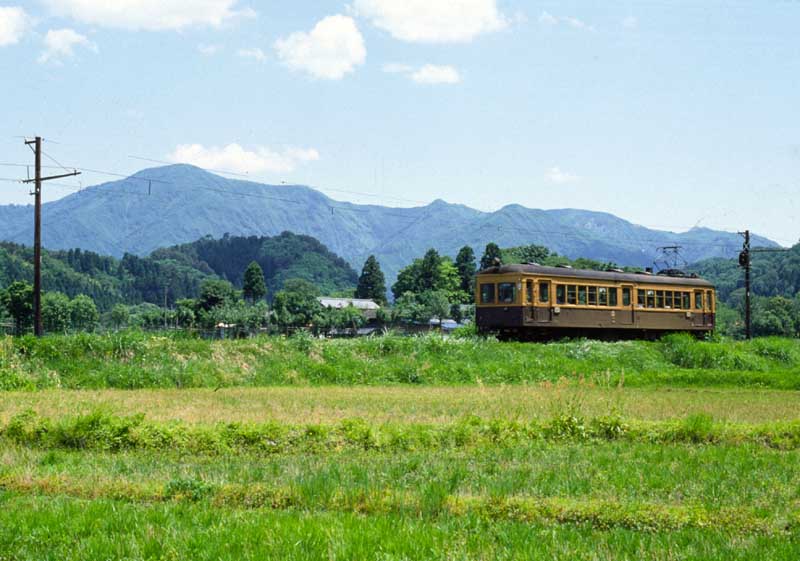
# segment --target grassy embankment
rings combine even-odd
[[[214,342],[178,336],[152,336],[131,332],[113,334],[0,340],[0,389],[89,388],[168,388],[295,385],[375,385],[398,384],[440,385],[480,384],[519,384],[582,378],[597,385],[654,386],[714,386],[800,389],[800,340],[760,339],[750,342],[702,342],[683,335],[672,335],[659,342],[636,341],[611,343],[582,340],[549,344],[507,343],[473,338],[409,337],[391,336],[365,339],[322,341],[308,337],[274,338]]]
[[[786,340],[710,343],[672,337],[660,342],[600,343],[581,341],[543,345],[505,344],[491,341],[391,338],[359,341],[261,340],[216,342],[122,334],[3,342],[0,354],[0,381],[11,390],[0,394],[0,559],[797,559],[800,554],[800,421],[800,343]]]

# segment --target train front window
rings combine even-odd
[[[588,294],[588,301],[589,305],[593,305],[591,306],[597,305],[597,287],[589,287]]]
[[[607,306],[608,304],[608,293],[607,288],[603,287],[599,287],[601,288],[598,288],[598,301],[600,306]]]
[[[581,305],[586,305],[587,301],[587,287],[585,286],[579,286],[578,289],[578,303]]]
[[[625,306],[630,306],[631,302],[631,289],[627,287],[623,287],[622,290],[622,305]]]
[[[703,310],[703,292],[701,291],[695,291],[695,308],[699,310]]]
[[[549,300],[549,284],[545,282],[539,282],[539,301],[542,303],[547,303]]]
[[[566,289],[565,285],[557,285],[556,290],[556,303],[559,304],[566,304],[565,289]]]
[[[577,285],[567,285],[567,303],[572,305],[576,304],[577,300]]]
[[[647,308],[654,308],[655,306],[655,291],[653,290],[648,290],[646,291],[647,295]]]
[[[615,307],[618,305],[618,289],[614,287],[615,288],[609,288],[609,305]]]
[[[498,283],[498,303],[515,303],[515,283]]]
[[[495,300],[495,284],[491,283],[480,284],[481,304],[493,304]]]

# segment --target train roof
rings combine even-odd
[[[558,278],[599,280],[611,282],[674,285],[713,288],[713,284],[703,279],[695,277],[685,277],[647,274],[643,273],[630,273],[607,271],[600,271],[562,267],[553,267],[534,264],[511,264],[492,267],[479,271],[477,275],[488,274],[501,274],[512,273],[538,275]]]

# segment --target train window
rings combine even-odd
[[[682,300],[681,293],[679,292],[674,292],[673,307],[673,308],[677,309],[681,309],[682,307]]]
[[[498,288],[497,292],[498,296],[498,303],[515,303],[515,283],[507,283],[498,283]]]
[[[653,290],[648,290],[646,291],[647,295],[647,308],[654,308],[655,306],[655,291]]]
[[[598,302],[600,306],[607,306],[608,304],[608,297],[607,288],[605,287],[601,287],[599,288],[598,289]]]
[[[642,289],[638,289],[637,292],[637,303],[638,307],[644,307],[645,305],[645,291]]]
[[[528,304],[532,305],[534,301],[534,285],[533,280],[528,279],[526,282],[526,296]]]
[[[597,304],[597,288],[595,287],[589,287],[588,290],[588,304],[593,306]]]
[[[665,300],[664,307],[667,309],[672,309],[673,305],[673,292],[671,291],[665,291],[665,297],[664,295]]]
[[[703,309],[703,292],[701,291],[695,291],[695,308],[701,310]]]
[[[683,299],[683,303],[682,308],[687,310],[691,308],[690,299],[690,293],[686,292],[682,292]]]
[[[710,291],[706,291],[706,302],[707,308],[709,311],[713,311],[713,303],[712,292]]]
[[[623,287],[622,290],[622,305],[625,306],[630,306],[631,302],[631,289],[627,287]]]
[[[549,300],[549,284],[545,282],[539,282],[539,301],[542,303],[547,303]]]
[[[656,308],[664,308],[664,291],[656,291]]]
[[[577,285],[567,285],[567,304],[576,304],[577,300]]]
[[[609,305],[612,306],[616,307],[618,304],[618,289],[614,287],[615,288],[610,288],[608,289],[609,293]]]
[[[492,283],[480,284],[480,300],[482,304],[490,304],[494,303],[495,299],[495,285]]]
[[[565,285],[557,285],[556,288],[556,303],[559,304],[565,304],[566,300],[565,293],[565,289],[566,289]]]
[[[579,286],[578,289],[578,304],[582,305],[586,305],[587,301],[587,287],[585,286]]]

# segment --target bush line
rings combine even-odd
[[[467,417],[456,422],[437,424],[371,424],[359,418],[344,420],[336,424],[303,426],[274,423],[257,424],[223,423],[212,425],[194,425],[182,422],[154,422],[145,419],[144,415],[118,416],[99,411],[86,415],[55,420],[39,416],[30,410],[14,415],[0,430],[0,437],[10,442],[33,447],[112,451],[129,450],[153,450],[212,455],[239,452],[262,454],[305,453],[328,453],[347,450],[394,452],[463,448],[485,446],[509,446],[537,442],[623,441],[653,443],[673,443],[727,445],[753,444],[783,450],[800,449],[800,422],[747,425],[717,423],[708,415],[693,415],[681,420],[659,421],[634,421],[615,416],[599,417],[587,420],[571,414],[560,415],[546,421],[521,421]]]
[[[113,481],[85,483],[60,477],[38,478],[6,475],[0,478],[0,490],[21,494],[63,495],[86,500],[107,499],[138,503],[171,502],[176,503],[199,502],[218,508],[351,512],[369,515],[402,514],[432,518],[444,516],[462,517],[471,516],[493,521],[505,520],[543,525],[584,525],[601,530],[620,528],[651,532],[677,531],[687,529],[710,529],[740,534],[795,534],[800,531],[800,512],[792,512],[787,519],[772,519],[757,515],[751,508],[729,507],[711,510],[700,505],[675,505],[640,502],[620,502],[607,500],[512,496],[505,497],[441,494],[430,497],[423,493],[396,492],[390,489],[368,493],[358,490],[342,490],[331,495],[310,497],[290,488],[274,488],[257,484],[252,485],[230,484],[215,485],[199,480],[174,480],[162,485]]]
[[[289,337],[257,337],[252,339],[209,341],[178,334],[148,334],[132,331],[115,333],[43,337],[0,337],[0,390],[37,390],[49,388],[95,389],[178,388],[295,385],[379,385],[392,384],[435,385],[540,383],[583,378],[598,385],[659,386],[669,385],[692,386],[767,387],[779,389],[800,389],[800,340],[765,338],[744,342],[726,340],[698,341],[686,334],[672,334],[657,342],[641,341],[604,342],[589,340],[572,340],[545,344],[525,343],[502,343],[492,339],[451,337],[444,338],[437,334],[411,337],[393,335],[354,339],[316,340],[306,334]]]

